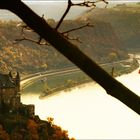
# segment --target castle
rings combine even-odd
[[[19,113],[23,115],[34,116],[34,105],[25,105],[21,103],[20,96],[20,76],[18,72],[17,73],[16,75],[12,75],[12,74],[10,71],[9,74],[0,74],[0,113]]]

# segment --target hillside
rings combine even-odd
[[[34,43],[28,41],[24,41],[18,42],[15,43],[15,39],[17,39],[22,38],[21,33],[21,29],[18,27],[17,26],[18,23],[14,22],[10,21],[12,22],[1,22],[0,25],[0,36],[1,34],[0,43],[0,60],[1,58],[0,65],[0,71],[2,72],[6,72],[10,70],[17,70],[21,73],[23,74],[27,74],[36,72],[40,71],[44,71],[48,68],[51,69],[55,69],[61,67],[65,67],[65,63],[67,63],[67,60],[64,58],[50,46],[40,46]],[[35,38],[36,38],[36,35],[32,33],[29,33],[29,36]]]
[[[91,22],[94,20],[99,20],[101,21],[110,23],[115,33],[121,41],[123,45],[123,48],[130,51],[134,51],[139,48],[140,40],[140,4],[136,3],[137,4],[128,4],[130,5],[123,4],[119,4],[116,6],[112,8],[101,9],[97,9],[90,11],[87,12],[83,15],[76,20]]]
[[[76,42],[78,41],[73,41],[80,49],[94,60],[99,63],[103,63],[124,59],[128,56],[127,55],[122,48],[123,48],[123,44],[122,43],[116,35],[110,23],[104,22],[97,20],[91,20],[89,23],[94,26],[92,27],[86,27],[84,28],[71,33],[69,35],[76,38],[77,36],[82,43]],[[89,22],[88,21],[78,20],[74,20],[76,21],[64,21],[63,25],[62,23],[62,29],[60,30],[70,30],[68,29],[79,27],[83,25],[87,25],[85,24]]]
[[[22,38],[21,33],[21,28],[17,26],[18,22],[9,21],[11,22],[0,22],[0,36],[1,34],[0,43],[0,70],[1,72],[5,72],[11,70],[18,70],[20,73],[25,74],[33,73],[35,72],[55,69],[69,67],[74,65],[70,62],[53,48],[54,47],[43,45],[40,46],[34,43],[27,41],[15,42],[15,38],[16,39]],[[118,60],[127,58],[127,53],[126,55],[125,50],[122,49],[122,44],[121,42],[116,35],[112,27],[109,23],[98,21],[96,21],[96,25],[93,21],[94,27],[87,27],[77,31],[70,33],[71,38],[72,37],[78,37],[81,41],[81,43],[73,40],[72,42],[76,44],[77,46],[94,60],[98,63],[104,63]],[[69,20],[64,22],[61,29],[59,30],[63,31],[84,25],[88,22],[84,22],[86,21]],[[27,36],[35,39],[39,37],[35,34],[30,32],[26,32]]]

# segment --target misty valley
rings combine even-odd
[[[118,100],[107,94],[105,90],[94,80],[58,51],[48,42],[47,42],[20,20],[14,19],[13,20],[8,17],[0,21],[0,106],[0,139],[5,140],[52,140],[97,139],[139,139],[140,121],[139,115]],[[66,18],[62,23],[58,31],[61,35],[75,45],[83,53],[98,64],[105,72],[118,81],[140,96],[139,84],[140,80],[140,69],[139,71],[140,58],[140,2],[136,2],[134,3],[123,3],[115,4],[106,8],[84,9],[78,17],[74,18]],[[42,19],[46,21],[51,27],[55,29],[59,22],[59,20],[42,16]],[[32,7],[36,13],[40,11],[35,3]],[[83,63],[80,59],[79,63]]]

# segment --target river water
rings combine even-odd
[[[37,93],[35,96],[33,93],[27,94],[22,95],[21,99],[24,104],[35,104],[35,113],[39,115],[41,119],[45,119],[48,117],[53,117],[55,124],[60,125],[64,129],[68,130],[70,137],[74,137],[77,139],[107,139],[111,138],[114,139],[124,138],[127,139],[133,139],[140,138],[140,119],[139,115],[134,112],[122,103],[116,99],[106,94],[103,88],[102,88],[97,84],[93,83],[90,83],[77,87],[68,92],[63,91],[58,94],[48,97],[44,99],[39,99]],[[138,69],[130,73],[116,78],[123,83],[137,94],[140,96],[140,74],[138,74]]]

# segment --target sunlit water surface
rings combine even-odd
[[[37,95],[32,94],[22,95],[22,102],[26,104],[35,104],[35,113],[39,115],[41,119],[45,119],[50,116],[55,119],[55,124],[60,125],[64,129],[69,130],[69,136],[78,139],[94,139],[98,138],[103,139],[107,139],[111,138],[116,139],[122,138],[129,139],[133,139],[140,138],[140,119],[139,115],[134,112],[122,103],[116,99],[106,94],[104,90],[97,84],[93,83],[89,83],[79,87],[75,88],[68,92],[63,91],[56,95],[40,100]],[[124,75],[117,78],[118,80],[122,82],[132,90],[140,96],[140,74],[138,74],[138,69],[130,74]]]

